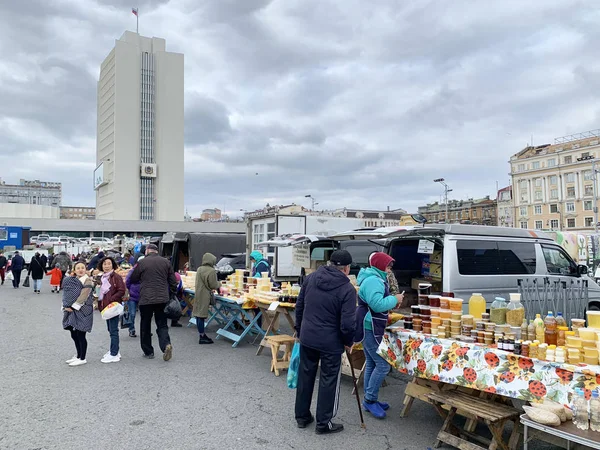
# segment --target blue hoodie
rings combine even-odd
[[[356,280],[359,286],[359,290],[358,294],[361,299],[368,304],[370,310],[376,313],[384,313],[392,309],[397,305],[398,301],[396,297],[389,294],[389,289],[387,286],[387,273],[376,268],[371,267],[361,269]],[[369,330],[373,330],[372,317],[371,312],[367,312],[364,322],[365,329]]]
[[[269,262],[265,259],[260,251],[252,251],[249,258],[254,259],[255,262],[252,269],[252,278],[260,278],[262,277],[261,273],[268,272],[268,276],[271,277],[271,268]]]

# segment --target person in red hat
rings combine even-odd
[[[359,286],[358,301],[358,307],[356,311],[356,331],[355,342],[362,342],[366,361],[364,376],[364,396],[363,407],[375,417],[381,419],[386,417],[386,411],[390,406],[384,402],[379,402],[378,397],[380,387],[390,370],[390,365],[376,352],[381,342],[388,319],[388,311],[399,306],[402,302],[403,294],[391,295],[387,275],[394,263],[394,259],[382,251],[371,254],[370,261],[370,267],[361,269],[358,275],[357,280]]]

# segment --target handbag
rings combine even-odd
[[[23,287],[28,288],[26,287],[30,287],[30,277],[31,276],[27,275],[23,283]]]
[[[293,389],[297,389],[298,380],[298,376],[300,361],[300,342],[297,341],[294,345],[292,352],[288,370],[287,377],[287,382],[288,388]]]
[[[175,320],[181,318],[182,313],[182,309],[179,301],[176,296],[172,296],[165,306],[164,312],[168,319]]]
[[[14,281],[14,273],[13,275],[12,271],[9,271],[6,275],[6,279],[9,281]]]
[[[122,304],[117,302],[112,302],[100,312],[103,320],[108,320],[121,315],[123,314],[124,308]]]

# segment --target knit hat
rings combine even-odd
[[[146,246],[146,250],[156,251],[160,250],[157,248],[159,247],[154,244],[149,244]]]
[[[370,257],[369,262],[371,266],[378,269],[385,272],[387,268],[392,262],[396,261],[392,257],[385,253],[381,252],[374,252]]]
[[[330,258],[331,264],[337,266],[348,266],[352,264],[352,256],[348,251],[344,250],[338,250],[333,252]]]

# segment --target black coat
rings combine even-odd
[[[346,275],[334,267],[322,266],[317,271],[306,278],[304,282],[296,304],[296,329],[302,345],[326,353],[342,354],[345,346],[352,346],[355,327],[355,314],[357,302],[357,295],[355,289]]]
[[[7,264],[7,259],[4,255],[0,255],[0,269],[5,268]]]
[[[47,267],[48,259],[46,255],[44,254],[43,253],[40,257],[40,261],[44,270],[45,271]]]
[[[132,284],[141,283],[140,288],[140,292],[139,305],[159,304],[168,302],[171,295],[176,295],[178,283],[175,277],[173,269],[169,261],[155,253],[150,253],[137,264],[131,275],[130,282]]]
[[[18,254],[13,256],[11,264],[11,271],[21,271],[25,268],[25,263],[24,258],[20,255]]]
[[[45,270],[40,259],[34,256],[31,260],[30,264],[29,265],[28,275],[31,275],[32,279],[37,280],[43,279],[45,272]]]

